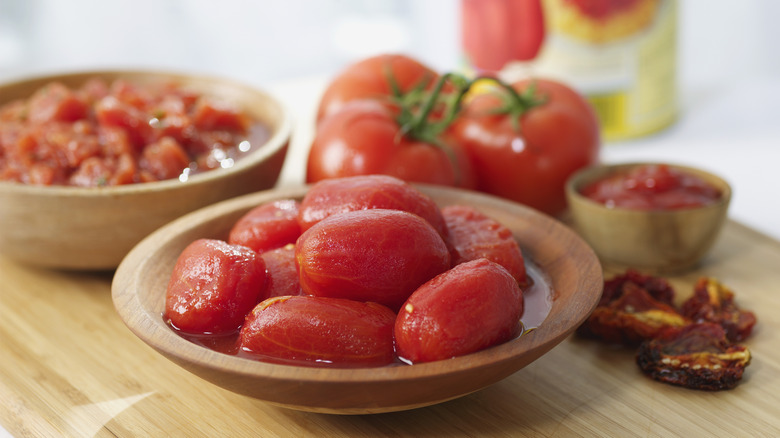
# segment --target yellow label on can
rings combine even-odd
[[[617,140],[646,135],[667,126],[675,120],[677,113],[676,69],[677,7],[675,0],[647,0],[592,2],[581,0],[543,0],[546,29],[545,39],[538,57],[531,62],[508,63],[501,76],[511,80],[529,76],[546,77],[559,80],[572,86],[585,95],[593,105],[600,119],[604,139]]]

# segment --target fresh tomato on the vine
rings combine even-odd
[[[317,132],[308,156],[306,181],[312,183],[325,179],[374,174],[390,175],[406,181],[471,188],[476,186],[470,162],[461,147],[445,143],[443,135],[458,111],[460,99],[469,82],[455,74],[440,75],[415,59],[404,55],[381,55],[366,59],[350,66],[332,81],[324,93],[319,107]]]
[[[417,137],[411,132],[403,132],[404,124],[398,121],[399,112],[392,106],[377,100],[359,100],[350,102],[320,123],[308,157],[306,182],[312,183],[329,178],[376,174],[390,175],[406,181],[471,188],[475,186],[471,164],[463,150],[456,145],[436,144],[436,138],[430,139]]]
[[[567,180],[576,170],[597,163],[600,147],[599,123],[591,106],[580,94],[564,84],[544,79],[531,79],[515,82],[511,87],[497,87],[491,92],[479,93],[469,100],[450,129],[451,141],[460,144],[467,152],[477,177],[478,190],[516,201],[552,215],[561,214],[566,207],[564,187]]]
[[[335,77],[327,87],[321,99],[317,114],[317,120],[321,121],[325,117],[338,111],[349,101],[364,99],[384,99],[391,98],[396,90],[405,94],[417,89],[421,90],[432,86],[439,79],[439,74],[419,61],[406,55],[396,54],[386,54],[367,58],[349,66]]]

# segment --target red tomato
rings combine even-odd
[[[260,254],[266,266],[267,282],[267,297],[303,295],[295,262],[295,247],[292,243],[283,247],[266,251]]]
[[[240,332],[239,339],[241,351],[264,359],[270,358],[324,364],[342,365],[379,366],[389,364],[394,360],[393,329],[396,314],[386,307],[375,303],[363,303],[345,299],[303,296],[269,298],[252,310]]]
[[[429,223],[415,214],[397,210],[373,209],[354,211],[333,215],[317,223],[301,235],[296,244],[296,259],[302,287],[306,294],[376,302],[396,310],[417,287],[450,267],[450,255],[444,240]]]
[[[534,83],[538,95],[544,102],[525,111],[519,118],[508,113],[496,114],[490,113],[502,107],[502,99],[492,94],[486,93],[477,95],[466,105],[460,118],[451,126],[452,140],[464,146],[470,157],[476,173],[479,190],[516,201],[553,215],[561,213],[566,207],[564,187],[567,180],[576,170],[597,163],[600,144],[598,120],[590,105],[580,94],[563,84],[543,79],[535,79],[516,82],[513,87],[521,93]]]
[[[349,103],[323,121],[319,126],[308,156],[306,180],[310,183],[325,179],[359,175],[382,174],[394,176],[405,181],[471,188],[475,185],[471,164],[463,150],[456,145],[437,145],[402,134],[400,126],[396,119],[397,113],[391,107],[378,101],[360,100]]]
[[[367,99],[384,99],[392,96],[390,75],[397,84],[401,92],[407,92],[422,84],[428,86],[432,84],[438,79],[439,75],[431,69],[420,62],[405,55],[386,54],[367,58],[349,66],[332,80],[322,96],[318,110],[317,117],[318,122],[338,111],[349,101]]]
[[[506,341],[518,335],[520,328],[520,320],[523,310],[523,295],[515,279],[501,266],[486,259],[480,259],[461,264],[427,282],[414,292],[404,304],[399,313],[394,328],[397,353],[399,357],[413,363],[441,360],[475,352]]]
[[[300,205],[296,200],[280,200],[255,207],[239,219],[230,230],[228,243],[246,246],[260,253],[273,249],[282,247],[287,244],[294,243],[301,233],[301,228],[297,221]]]
[[[202,334],[223,334],[233,332],[241,326],[245,317],[259,301],[266,297],[265,282],[266,278],[264,261],[250,248],[229,244],[223,241],[208,239],[198,239],[185,248],[177,260],[167,288],[164,317],[175,328],[184,332]]]
[[[302,229],[306,230],[319,221],[334,214],[350,211],[381,208],[406,211],[416,214],[429,222],[442,236],[446,235],[445,223],[439,208],[432,199],[409,184],[397,178],[384,175],[367,175],[323,180],[313,185],[302,200],[298,219]]]
[[[453,205],[445,207],[441,211],[447,225],[449,240],[453,256],[453,265],[483,258],[493,261],[504,267],[518,282],[521,286],[525,286],[528,281],[522,252],[510,229],[500,223],[469,206]]]

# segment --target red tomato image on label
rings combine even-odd
[[[509,228],[469,206],[458,205],[446,206],[441,211],[448,229],[450,245],[453,253],[453,265],[482,258],[486,258],[497,263],[507,269],[522,287],[528,282],[522,251]]]
[[[399,312],[394,329],[397,353],[401,359],[414,363],[435,361],[468,354],[508,341],[520,333],[520,319],[524,308],[522,292],[514,278],[501,266],[486,259],[480,259],[458,265],[421,286],[406,301]]]
[[[231,245],[221,240],[199,239],[187,246],[177,260],[167,289],[164,317],[175,328],[184,332],[202,334],[221,334],[233,332],[239,328],[248,312],[260,301],[265,298],[265,287],[266,277],[264,261],[252,250],[243,246]]]
[[[545,38],[545,24],[542,4],[540,0],[461,0],[462,18],[463,46],[469,59],[476,69],[496,72],[502,69],[509,61],[532,61],[537,56]]]
[[[248,316],[240,332],[239,341],[242,352],[252,355],[261,355],[266,358],[336,365],[354,364],[364,366],[381,366],[391,363],[394,359],[393,335],[392,334],[396,314],[384,306],[374,303],[365,303],[344,299],[306,296],[269,298],[256,306]]]
[[[296,259],[303,291],[311,295],[377,302],[395,310],[421,285],[450,267],[450,254],[445,242],[429,223],[415,214],[397,210],[374,209],[354,211],[333,215],[319,222],[302,234],[296,245]]]
[[[389,209],[406,211],[416,214],[429,222],[442,236],[446,235],[444,220],[438,207],[432,199],[409,184],[395,177],[383,175],[367,175],[324,180],[312,186],[301,202],[299,221],[304,231],[319,221],[333,214],[350,211],[370,209]]]
[[[295,247],[292,243],[283,247],[263,252],[260,256],[265,263],[267,276],[267,297],[303,295],[295,262]]]
[[[299,203],[294,200],[281,200],[255,207],[238,220],[232,228],[229,235],[228,243],[246,246],[260,253],[294,243],[301,233],[297,218],[299,211]]]

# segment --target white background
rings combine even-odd
[[[274,91],[295,112],[299,125],[281,183],[294,184],[301,178],[300,168],[311,133],[310,123],[319,94],[328,78],[350,61],[381,52],[406,52],[443,71],[459,67],[458,0],[296,0],[274,1],[240,0],[108,0],[0,0],[0,80],[67,70],[113,67],[147,68],[191,71],[232,77]],[[679,120],[664,132],[635,141],[604,145],[603,161],[660,160],[700,166],[724,175],[735,189],[731,217],[780,239],[780,217],[778,173],[780,151],[780,2],[769,0],[680,0],[679,67],[678,76],[681,111]]]
[[[191,71],[232,77],[273,91],[297,113],[299,130],[296,147],[303,148],[312,110],[327,79],[352,60],[382,52],[406,52],[443,71],[459,68],[459,2],[455,0],[292,0],[278,1],[228,0],[216,2],[208,0],[93,0],[0,0],[0,80],[66,70],[112,67],[150,68]],[[776,169],[780,160],[780,53],[779,2],[772,0],[680,0],[678,81],[681,110],[679,121],[665,131],[639,140],[604,146],[603,161],[664,160],[700,166],[721,174],[732,183],[734,190],[731,217],[780,238],[780,210]],[[285,169],[286,182],[298,176],[292,169]]]
[[[406,52],[441,70],[455,70],[460,64],[458,0],[351,1],[347,0],[226,1],[194,0],[128,0],[112,1],[0,0],[0,80],[67,70],[113,67],[146,68],[193,71],[232,77],[276,92],[298,115],[299,143],[306,137],[310,113],[327,79],[350,61],[381,52]],[[701,166],[725,175],[735,188],[732,217],[780,238],[780,209],[776,171],[780,158],[780,90],[780,25],[780,3],[772,0],[681,0],[678,77],[681,112],[677,123],[661,133],[633,141],[606,145],[602,154],[605,161],[660,159]],[[287,169],[284,178],[295,178],[294,171]]]
[[[149,68],[192,71],[232,77],[276,92],[296,113],[298,119],[297,148],[304,148],[312,110],[326,81],[349,61],[381,52],[406,52],[443,71],[459,68],[459,0],[292,0],[278,1],[228,0],[216,2],[208,0],[91,0],[0,0],[0,80],[59,71],[112,67]],[[775,120],[780,114],[780,37],[780,2],[769,0],[680,0],[678,81],[681,106],[679,121],[663,132],[634,141],[604,145],[603,161],[664,160],[700,166],[722,174],[732,183],[735,193],[730,216],[780,239],[780,210],[776,170],[780,161],[780,124]],[[285,182],[299,176],[289,165],[284,174]]]

